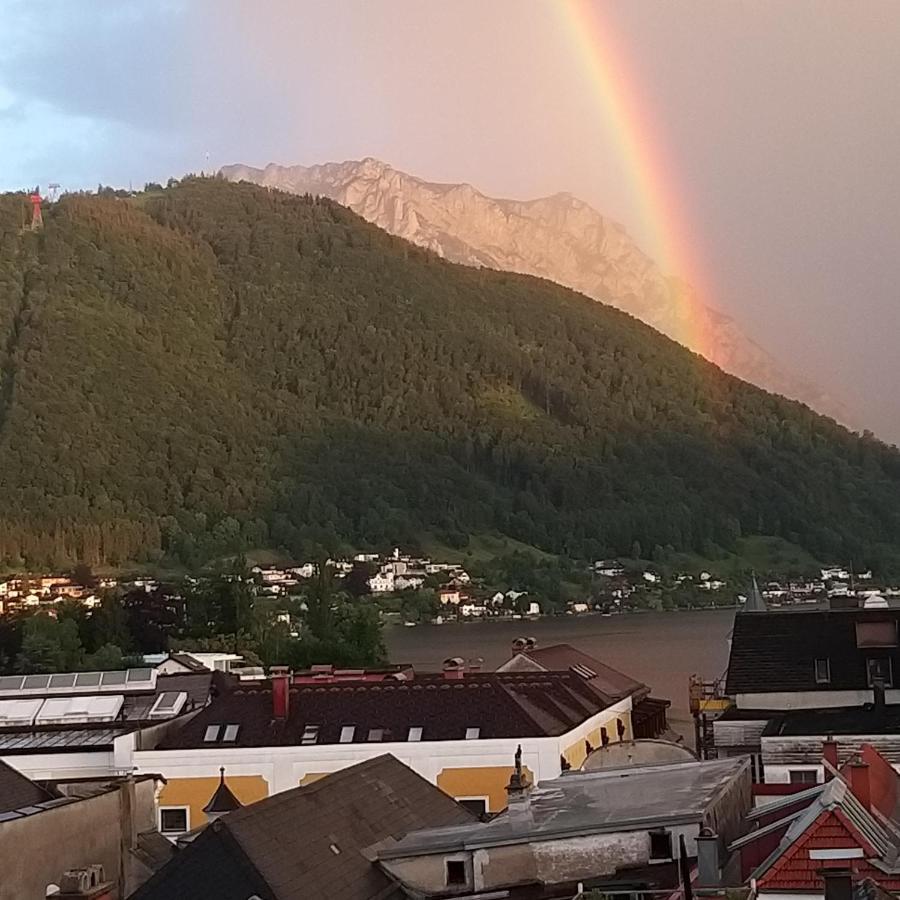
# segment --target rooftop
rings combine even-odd
[[[408,835],[379,851],[379,858],[387,858],[447,852],[608,832],[618,832],[679,823],[700,822],[710,804],[748,770],[749,762],[742,757],[722,760],[699,761],[653,766],[634,766],[590,772],[569,773],[557,779],[543,782],[533,789],[528,800],[531,821],[525,827],[507,812],[486,823],[428,829]]]
[[[162,721],[206,704],[213,686],[214,674],[209,672],[199,674],[157,675],[154,670],[152,680],[142,681],[140,690],[134,684],[123,692],[93,694],[60,690],[49,681],[43,692],[32,686],[17,694],[8,692],[0,698],[0,752],[4,755],[42,751],[64,752],[85,749],[99,750],[111,747],[115,738],[144,724]],[[46,679],[56,676],[41,676]],[[110,673],[88,673],[102,675]]]
[[[411,681],[354,681],[320,684],[293,684],[290,689],[289,713],[286,719],[274,719],[271,682],[241,683],[225,692],[179,730],[164,737],[160,749],[209,748],[214,742],[240,747],[354,743],[424,741],[548,736],[562,734],[606,708],[610,700],[582,677],[571,672],[461,673],[453,679],[446,674],[416,675]]]
[[[541,648],[536,647],[516,652],[509,660],[499,667],[498,671],[504,672],[521,671],[572,671],[584,679],[589,681],[594,689],[606,696],[611,702],[640,692],[647,693],[646,686],[612,667],[566,643],[562,643]]]
[[[769,712],[759,712],[759,718],[770,718],[763,732],[763,737],[787,736],[867,735],[896,734],[900,731],[900,705],[893,704],[880,707],[867,704],[863,706],[850,707]]]
[[[172,900],[177,897],[215,897],[219,900],[245,900],[254,894],[276,900],[310,900],[317,897],[332,900],[366,900],[387,895],[392,883],[362,851],[378,842],[429,826],[472,824],[475,819],[456,802],[390,755],[383,755],[327,776],[312,784],[282,792],[233,812],[211,824],[135,893],[130,900]]]
[[[890,666],[894,679],[900,679],[900,652],[898,648],[898,626],[900,609],[794,609],[771,612],[737,613],[735,619],[725,691],[729,695],[766,692],[864,690],[870,687],[867,659],[874,657],[891,660]],[[827,680],[817,680],[816,660],[828,660]]]

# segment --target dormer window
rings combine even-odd
[[[830,665],[830,660],[827,658],[817,658],[815,661],[815,679],[817,684],[827,684],[831,682]]]

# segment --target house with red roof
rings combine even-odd
[[[743,879],[748,880],[760,900],[784,900],[788,897],[825,898],[827,877],[837,872],[844,872],[855,882],[871,881],[881,889],[894,893],[900,892],[900,817],[898,813],[900,778],[889,762],[872,745],[864,744],[857,755],[838,770],[835,743],[826,741],[823,764],[829,781],[756,807],[749,816],[753,829],[729,847],[739,855]]]

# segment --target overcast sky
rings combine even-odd
[[[0,190],[58,182],[65,188],[134,184],[234,162],[304,164],[373,156],[433,181],[467,181],[490,194],[525,198],[567,189],[623,223],[644,242],[635,193],[606,119],[554,0],[58,0],[0,0]],[[880,436],[900,441],[900,20],[899,0],[595,0],[598,10],[628,59],[645,115],[652,115],[669,177],[698,241],[697,253],[712,274],[713,304],[730,314],[785,364],[841,395]]]

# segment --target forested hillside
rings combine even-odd
[[[805,408],[733,379],[629,316],[538,279],[455,266],[379,230],[336,204],[213,179],[193,179],[131,198],[71,195],[46,209],[42,232],[21,231],[24,195],[0,196],[0,564],[14,565],[114,564],[167,557],[192,565],[251,547],[271,546],[303,556],[353,546],[411,545],[426,531],[459,545],[472,533],[496,531],[552,552],[590,559],[657,547],[704,551],[750,533],[780,535],[821,556],[887,564],[900,548],[900,453],[868,437],[860,438]]]

